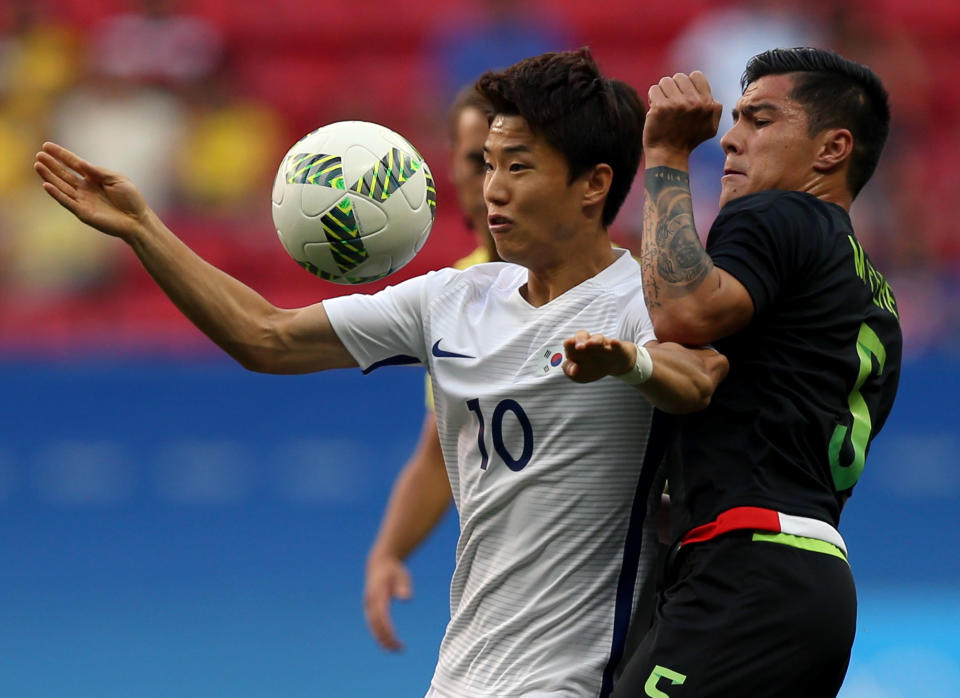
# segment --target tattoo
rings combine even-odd
[[[713,269],[713,263],[701,244],[694,223],[688,173],[680,170],[663,166],[647,169],[645,176],[645,198],[641,257],[646,301],[649,307],[661,306],[664,299],[680,297],[692,293]]]

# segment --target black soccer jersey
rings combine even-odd
[[[711,229],[706,247],[715,264],[737,278],[751,295],[756,310],[749,326],[713,345],[730,359],[730,371],[706,410],[684,417],[680,423],[680,441],[671,463],[671,493],[681,501],[685,520],[677,522],[680,532],[711,521],[721,512],[737,506],[757,506],[837,524],[844,499],[860,476],[871,440],[883,425],[893,403],[899,377],[902,341],[895,299],[888,284],[872,264],[854,234],[847,212],[841,207],[800,192],[767,191],[735,199],[722,209]]]

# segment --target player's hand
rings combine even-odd
[[[390,614],[390,607],[393,599],[407,600],[412,597],[412,583],[410,575],[402,561],[395,557],[378,555],[370,558],[367,564],[364,597],[364,610],[366,621],[371,632],[377,641],[385,650],[396,651],[403,649],[403,645],[396,637]]]
[[[49,195],[83,222],[107,234],[129,240],[143,224],[150,211],[144,199],[126,176],[96,166],[82,159],[72,152],[56,144],[47,142],[36,156],[34,168],[43,181],[43,188]]]
[[[584,330],[580,330],[572,337],[565,339],[563,343],[566,358],[563,364],[563,373],[576,382],[583,383],[592,382],[609,375],[617,375],[625,373],[631,369],[636,359],[636,349],[633,344],[598,334],[591,334]]]
[[[696,146],[716,135],[723,106],[713,98],[708,81],[699,70],[690,74],[678,73],[671,77],[664,77],[648,91],[649,107],[644,126],[643,145],[646,153],[660,149],[689,154]]]

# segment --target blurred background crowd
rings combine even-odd
[[[42,140],[56,140],[91,160],[129,175],[172,228],[207,258],[255,287],[279,305],[310,302],[348,290],[307,276],[285,258],[271,228],[269,194],[276,168],[287,147],[316,126],[342,119],[376,120],[403,134],[421,150],[437,175],[440,206],[432,238],[420,256],[392,281],[447,264],[470,249],[473,239],[462,228],[446,172],[446,106],[457,88],[485,71],[542,51],[590,45],[604,72],[632,83],[642,95],[662,74],[702,69],[728,114],[739,93],[739,78],[748,57],[772,46],[825,45],[874,68],[888,85],[893,105],[893,131],[877,174],[853,208],[855,225],[877,267],[890,278],[899,299],[909,355],[951,346],[960,336],[960,241],[954,231],[953,205],[960,190],[960,92],[954,75],[959,68],[960,4],[950,0],[693,0],[636,3],[569,0],[410,1],[394,7],[376,3],[215,0],[1,0],[0,5],[0,331],[0,351],[70,353],[107,345],[119,351],[152,347],[193,352],[206,347],[116,242],[84,230],[42,194],[30,165]],[[696,151],[693,186],[699,227],[704,235],[715,213],[722,157],[717,139]],[[640,194],[635,190],[612,233],[623,245],[637,246],[641,220]]]

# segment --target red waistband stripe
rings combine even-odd
[[[790,515],[766,508],[744,506],[733,508],[723,512],[713,521],[690,530],[682,538],[682,545],[706,541],[728,532],[746,529],[789,534],[823,541],[835,545],[846,554],[846,546],[838,531],[828,523],[813,518]]]

